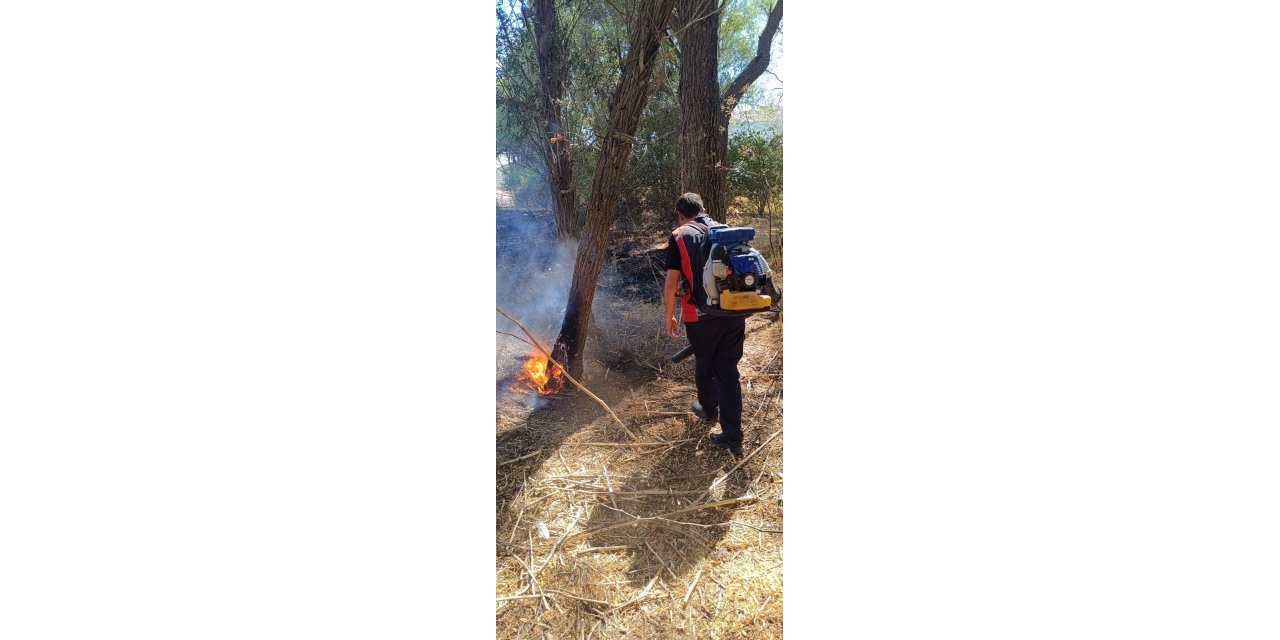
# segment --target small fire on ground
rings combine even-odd
[[[516,383],[510,387],[510,391],[521,393],[535,393],[539,395],[554,395],[564,387],[563,373],[559,367],[549,363],[548,359],[540,354],[536,353],[527,357],[516,377]]]

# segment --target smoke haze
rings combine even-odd
[[[497,209],[496,266],[497,279],[496,290],[497,305],[522,323],[549,350],[557,335],[564,312],[576,254],[576,242],[561,246],[556,240],[553,218],[549,212],[512,209]],[[499,333],[497,337],[497,378],[500,385],[511,377],[534,348],[515,338]],[[516,325],[497,315],[497,331],[526,338]]]

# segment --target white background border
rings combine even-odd
[[[491,241],[493,8],[421,3],[223,3],[206,7],[62,2],[6,6],[0,18],[0,409],[0,635],[7,637],[486,637],[492,623]],[[786,633],[793,638],[1270,637],[1277,633],[1277,331],[1277,19],[1267,3],[1072,3],[936,3],[792,4],[787,13],[788,391]]]

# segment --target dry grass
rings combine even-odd
[[[637,304],[634,319],[620,308],[594,353],[586,385],[606,400],[641,441],[633,443],[601,408],[581,393],[555,397],[532,411],[518,398],[503,398],[497,410],[496,583],[497,632],[499,638],[779,638],[782,634],[782,435],[765,440],[782,428],[781,323],[769,313],[749,318],[743,373],[745,450],[752,455],[699,503],[695,502],[740,462],[706,441],[712,428],[686,411],[693,398],[692,362],[672,365],[664,359],[673,342],[653,334],[655,309]],[[698,508],[708,503],[746,497],[722,507]]]

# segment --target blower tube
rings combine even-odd
[[[690,345],[671,356],[671,361],[674,363],[678,363],[686,359],[694,353],[693,346]]]

